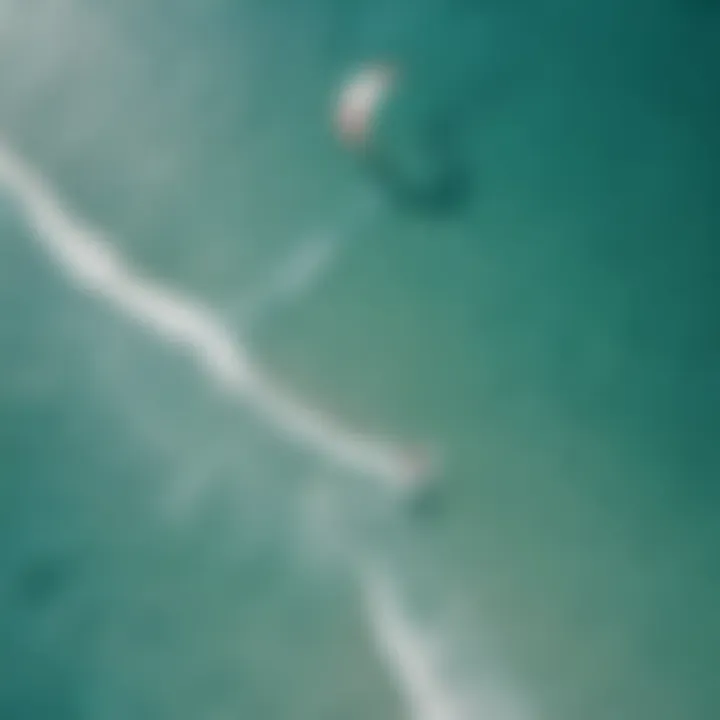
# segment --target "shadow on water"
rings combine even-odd
[[[69,558],[57,557],[40,557],[28,562],[24,567],[19,570],[15,579],[15,599],[26,609],[33,610],[41,608],[50,604],[66,589],[74,574],[74,564]]]
[[[407,511],[409,515],[414,521],[424,523],[434,523],[439,521],[447,515],[449,499],[447,488],[443,488],[438,485],[433,483],[423,488],[409,499],[407,503]]]
[[[446,118],[439,118],[428,124],[422,133],[421,152],[426,153],[433,169],[428,177],[416,178],[380,152],[372,149],[366,150],[360,157],[362,166],[380,188],[385,191],[397,207],[407,212],[435,216],[455,216],[464,210],[472,198],[476,180],[469,163],[469,155],[463,151],[462,135],[455,124]]]

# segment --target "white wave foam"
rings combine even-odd
[[[22,210],[38,241],[60,267],[78,286],[104,300],[154,333],[191,353],[210,377],[230,393],[253,404],[276,427],[350,469],[371,475],[394,487],[404,487],[418,479],[418,474],[426,469],[426,461],[394,445],[360,435],[331,420],[313,408],[298,401],[271,381],[252,360],[246,348],[218,321],[212,311],[191,298],[158,284],[131,267],[101,232],[67,211],[46,179],[5,146],[0,143],[0,179]],[[361,583],[370,625],[377,648],[402,693],[415,720],[463,720],[508,718],[506,713],[491,712],[483,701],[483,712],[462,693],[444,665],[438,643],[414,622],[404,603],[392,575],[375,567],[363,566]],[[338,538],[328,513],[327,498],[321,497],[319,507],[311,507],[311,522],[322,526],[337,545]],[[300,274],[309,273],[304,282],[328,260],[319,251]]]
[[[288,261],[279,268],[271,287],[277,295],[283,298],[295,298],[306,292],[314,286],[333,261],[337,242],[330,233],[321,233],[300,244],[292,254]]]
[[[390,576],[376,567],[365,567],[361,575],[361,581],[366,603],[366,609],[377,649],[396,681],[397,687],[403,696],[414,720],[469,720],[472,716],[467,713],[459,693],[451,687],[451,683],[446,676],[439,647],[413,623]]]
[[[393,444],[352,431],[311,407],[295,399],[266,376],[250,357],[246,348],[216,317],[211,310],[192,298],[163,286],[134,269],[108,241],[104,234],[68,211],[48,181],[6,145],[0,144],[0,180],[23,211],[39,242],[66,274],[87,292],[95,294],[160,337],[181,347],[192,355],[210,376],[228,392],[249,402],[277,428],[293,439],[306,444],[349,469],[374,477],[392,488],[410,488],[417,479],[419,468],[407,452]]]
[[[506,683],[498,678],[489,661],[482,662],[462,660],[463,672],[459,673],[458,658],[450,650],[450,644],[456,649],[448,636],[421,625],[408,608],[396,576],[378,564],[361,563],[360,581],[365,601],[365,610],[377,651],[395,680],[397,689],[407,705],[413,720],[526,720],[531,716],[526,707]]]
[[[271,272],[269,276],[247,301],[244,317],[245,325],[251,324],[259,317],[266,317],[268,312],[284,305],[288,305],[299,300],[316,288],[327,275],[337,260],[338,256],[366,227],[369,222],[376,217],[379,209],[378,197],[372,196],[361,203],[331,229],[320,230],[310,234],[293,246],[287,254]]]
[[[268,314],[282,307],[295,303],[317,287],[333,265],[339,250],[339,238],[329,233],[319,233],[300,242],[290,250],[287,256],[281,260],[277,266],[271,270],[270,275],[250,295],[243,303],[243,309],[240,313],[245,331],[249,332],[260,319],[266,319]]]

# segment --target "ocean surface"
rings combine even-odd
[[[393,0],[105,0],[0,0],[0,719],[5,720],[709,720],[720,717],[720,492],[720,4],[707,0]],[[332,136],[332,107],[341,83],[363,62],[380,58],[403,68],[394,138],[413,138],[429,117],[463,157],[469,177],[467,200],[443,213],[395,204],[383,183],[355,163]],[[429,491],[417,495],[402,485],[416,451],[433,456]]]

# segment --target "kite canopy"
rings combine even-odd
[[[396,71],[389,65],[378,64],[365,67],[352,76],[341,89],[336,108],[335,119],[337,131],[342,142],[348,146],[359,147],[367,143],[371,135],[376,118],[382,104],[392,90],[396,77]]]

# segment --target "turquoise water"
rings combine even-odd
[[[0,178],[5,190],[0,208],[0,414],[0,718],[279,718],[708,719],[718,715],[718,426],[717,239],[720,228],[720,14],[713,2],[335,2],[37,2],[0,1]],[[401,211],[338,149],[329,125],[333,94],[358,61],[393,56],[408,69],[408,105],[449,118],[473,173],[472,202],[446,217]],[[386,484],[405,448],[425,444],[441,449],[440,492],[422,507],[405,504]],[[84,260],[102,238],[119,253],[104,264]]]

